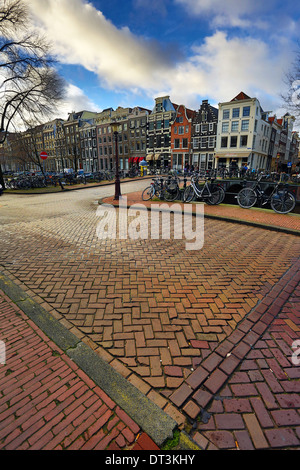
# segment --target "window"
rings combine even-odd
[[[199,158],[199,154],[193,154],[193,164],[197,166],[198,166]]]
[[[149,139],[149,148],[153,148],[154,146],[154,136],[150,136]]]
[[[232,116],[233,118],[237,118],[239,117],[240,109],[238,108],[233,108],[232,112]]]
[[[248,131],[249,129],[249,120],[242,120],[241,130],[244,131]]]
[[[162,128],[162,124],[161,120],[160,120],[156,122],[156,127],[157,129],[161,129]]]
[[[174,154],[173,157],[173,168],[177,168],[181,169],[182,167],[182,154]]]
[[[199,148],[199,137],[194,137],[193,140],[193,148],[195,149]]]
[[[206,167],[206,154],[200,154],[200,169],[205,169]]]
[[[184,138],[182,141],[182,148],[188,148],[188,139]]]
[[[198,133],[200,132],[200,124],[196,124],[195,127],[195,132]]]
[[[223,109],[223,119],[229,119],[229,109],[225,109],[224,111]]]
[[[206,133],[208,130],[208,124],[203,124],[202,123],[201,128],[202,133]]]
[[[184,134],[184,126],[179,126],[178,129],[178,134]]]
[[[214,148],[215,146],[215,136],[210,136],[208,140],[208,147],[210,148]]]
[[[221,148],[227,148],[228,142],[228,137],[221,137]]]
[[[174,127],[174,134],[177,134],[177,127]]]
[[[201,148],[205,148],[207,145],[207,137],[202,137],[201,140]]]
[[[230,147],[237,147],[237,136],[231,136]]]
[[[227,122],[223,122],[222,125],[222,132],[228,132],[229,130],[229,123]]]
[[[242,135],[240,139],[240,147],[246,147],[247,145],[248,136],[246,135]]]
[[[248,116],[250,116],[250,106],[245,106],[247,107],[243,107],[243,117]]]
[[[180,148],[180,140],[179,139],[175,139],[174,142],[174,148],[176,149]]]
[[[214,124],[213,123],[209,123],[209,131],[212,132],[214,128]]]
[[[164,126],[165,130],[167,128],[169,128],[169,119],[165,119],[164,122]]]
[[[233,131],[237,132],[238,130],[239,121],[232,121],[231,130],[231,131],[235,132]]]

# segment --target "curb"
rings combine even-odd
[[[0,272],[0,288],[51,340],[59,346],[68,357],[72,360],[121,408],[142,428],[159,447],[169,439],[173,439],[173,433],[177,427],[176,421],[167,414],[113,368],[94,351],[68,330],[57,320],[4,274]],[[202,450],[196,444],[192,442],[188,435],[181,433],[181,449]]]
[[[71,188],[73,187],[67,188],[69,187],[62,189],[64,190],[50,192],[52,191],[46,192],[31,192],[28,190],[29,192],[23,193],[25,192],[18,192],[18,190],[6,194],[21,195],[38,195],[57,194],[61,194],[65,192],[81,190],[85,189],[89,189],[108,186],[110,185],[114,185],[116,181],[111,181],[109,182],[101,184],[101,183],[90,186],[84,185],[83,187]],[[149,174],[147,176],[129,179],[125,181],[121,179],[121,184],[126,183],[150,179],[150,178]],[[5,193],[5,189],[3,193],[4,195]]]

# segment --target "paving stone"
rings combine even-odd
[[[254,445],[256,449],[265,449],[269,447],[269,445],[267,441],[264,436],[264,434],[255,415],[253,414],[244,414],[243,417],[249,432]]]
[[[217,448],[222,449],[234,449],[236,448],[235,441],[230,431],[205,431],[204,436],[212,442]]]
[[[229,429],[233,430],[244,429],[245,427],[242,417],[239,413],[232,413],[216,414],[215,418],[216,426],[219,429],[225,429],[229,430]]]
[[[265,432],[267,438],[272,448],[287,448],[300,445],[300,441],[297,437],[292,429],[281,428],[279,429],[267,429]]]

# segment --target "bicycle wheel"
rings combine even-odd
[[[205,202],[210,205],[217,205],[221,203],[224,199],[225,197],[225,192],[223,188],[219,187],[212,187],[214,188],[210,188],[211,195],[205,199]]]
[[[155,193],[155,190],[153,186],[148,186],[150,187],[146,187],[142,193],[142,200],[146,201],[152,199]]]
[[[250,208],[254,206],[257,200],[257,196],[255,191],[251,188],[244,188],[238,193],[237,197],[237,201],[240,207],[245,208]]]
[[[287,191],[279,191],[273,195],[270,202],[272,208],[276,213],[285,214],[291,212],[294,208],[296,204],[296,201],[294,195]]]
[[[164,196],[165,200],[170,202],[180,198],[180,194],[178,188],[172,189],[167,186],[164,191]]]
[[[194,199],[195,195],[195,192],[193,186],[189,185],[191,186],[187,186],[185,190],[184,189],[183,200],[185,202],[190,202]]]

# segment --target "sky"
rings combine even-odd
[[[34,26],[51,42],[57,62],[57,70],[66,80],[66,97],[59,110],[59,117],[66,119],[69,112],[82,110],[99,111],[108,108],[140,106],[152,110],[156,97],[168,95],[173,103],[182,104],[191,109],[198,110],[203,99],[208,99],[210,104],[217,107],[218,103],[229,101],[242,91],[252,97],[258,98],[263,109],[279,116],[283,112],[281,95],[286,87],[285,80],[299,49],[300,3],[289,0],[177,0],[24,0],[31,10]]]

